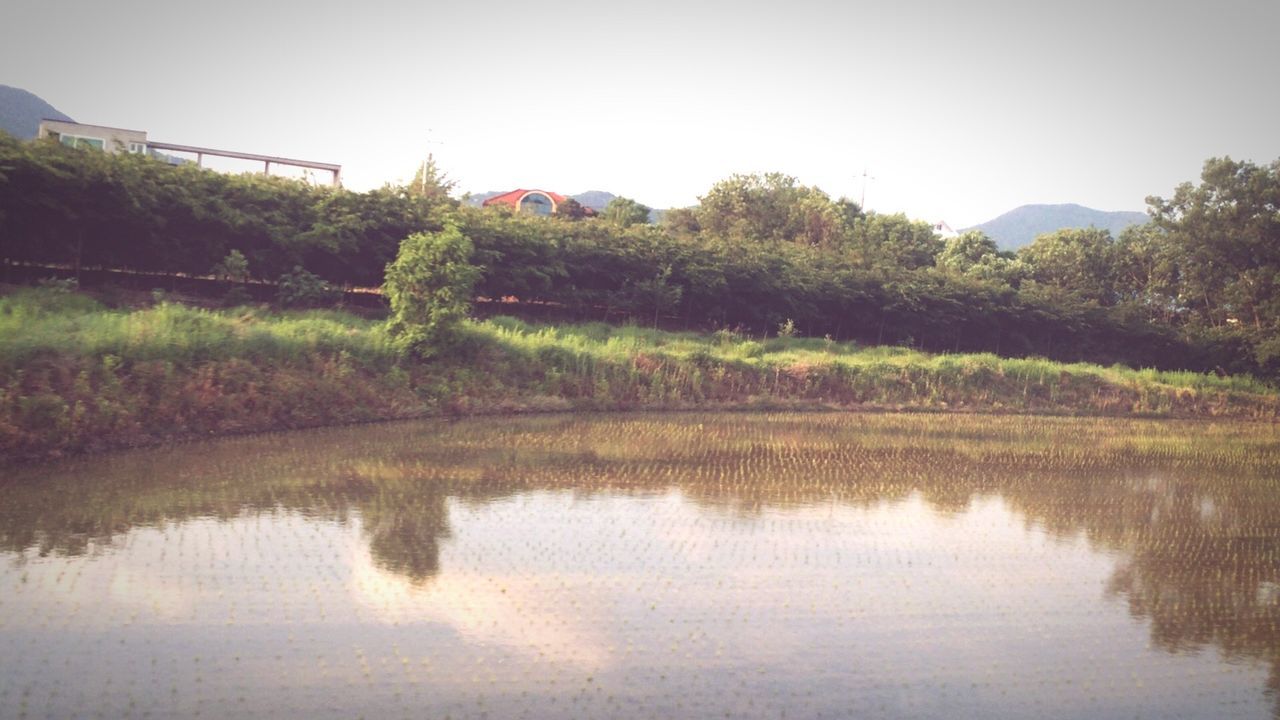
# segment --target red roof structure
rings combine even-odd
[[[535,189],[518,189],[486,199],[482,204],[483,206],[500,205],[506,205],[519,210],[520,203],[526,196],[536,193],[546,197],[556,206],[564,202],[568,197],[553,192]]]
[[[509,207],[518,212],[525,212],[537,215],[553,215],[562,203],[572,199],[567,196],[552,192],[536,189],[518,189],[486,199],[482,204],[485,207],[499,205]],[[583,208],[584,214],[588,216],[596,215],[595,211],[589,208]]]

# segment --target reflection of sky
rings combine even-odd
[[[77,708],[101,708],[108,714],[280,716],[568,716],[760,716],[1091,717],[1264,716],[1265,666],[1222,662],[1214,650],[1175,655],[1151,648],[1148,628],[1104,592],[1118,558],[1099,554],[1081,537],[1053,537],[1012,512],[999,496],[976,496],[964,511],[937,513],[919,496],[862,507],[815,504],[742,516],[700,506],[675,489],[664,494],[529,492],[487,502],[450,500],[438,575],[419,581],[383,569],[371,558],[361,519],[335,524],[284,511],[247,515],[228,522],[201,519],[130,531],[99,553],[8,562],[0,570],[0,716],[68,716]]]

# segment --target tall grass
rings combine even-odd
[[[601,361],[625,361],[639,353],[674,360],[708,360],[764,368],[831,365],[858,371],[917,370],[935,375],[941,380],[960,384],[982,375],[1031,379],[1040,384],[1059,379],[1064,374],[1124,386],[1196,390],[1229,391],[1258,394],[1275,394],[1278,388],[1248,375],[1222,376],[1181,371],[1163,371],[1081,363],[1062,363],[1041,358],[1002,358],[990,353],[932,354],[901,347],[883,346],[868,347],[814,338],[781,338],[757,339],[726,331],[709,334],[669,332],[633,326],[618,327],[600,323],[554,326],[530,324],[511,317],[498,317],[472,325],[473,334],[531,359],[558,354],[578,355]]]
[[[273,312],[255,307],[211,311],[166,302],[130,310],[111,309],[80,295],[40,287],[0,296],[0,454],[21,456],[153,442],[163,438],[263,430],[445,413],[539,410],[719,407],[968,410],[1115,415],[1208,416],[1275,420],[1280,414],[1280,392],[1256,379],[1005,358],[989,354],[932,355],[900,347],[867,347],[812,338],[754,338],[726,331],[704,334],[591,323],[550,327],[504,317],[466,324],[459,352],[424,363],[398,354],[382,323],[334,311]]]
[[[253,307],[216,311],[163,302],[144,309],[112,310],[85,296],[42,288],[31,288],[0,297],[0,367],[15,368],[40,357],[99,357],[110,355],[125,361],[165,360],[180,363],[241,358],[280,362],[301,361],[317,353],[343,352],[360,361],[383,366],[395,362],[395,352],[381,324],[334,311],[267,312]]]

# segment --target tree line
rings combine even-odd
[[[1000,252],[992,239],[974,231],[943,241],[927,223],[871,212],[782,174],[736,175],[712,186],[696,206],[668,211],[659,225],[648,224],[648,208],[623,198],[594,218],[570,211],[547,219],[467,206],[450,197],[451,183],[430,164],[410,184],[357,192],[256,175],[228,175],[136,155],[110,154],[0,136],[0,256],[8,261],[209,274],[232,258],[245,276],[274,281],[300,268],[336,285],[380,287],[404,237],[455,228],[469,243],[475,295],[552,304],[577,317],[768,333],[787,327],[811,336],[908,345],[936,351],[979,351],[1200,371],[1245,372],[1280,378],[1280,160],[1267,166],[1218,158],[1207,161],[1199,184],[1183,183],[1170,198],[1148,198],[1150,222],[1114,236],[1102,229],[1063,230],[1043,235],[1017,252]]]

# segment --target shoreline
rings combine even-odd
[[[1116,412],[1111,413],[1068,408],[946,407],[901,404],[887,405],[868,403],[850,405],[782,398],[760,398],[737,402],[693,403],[607,407],[572,402],[561,398],[535,397],[522,404],[509,399],[486,404],[463,411],[429,410],[420,413],[335,421],[233,429],[216,432],[187,432],[116,439],[99,437],[75,449],[50,448],[42,452],[0,458],[0,468],[18,469],[71,459],[81,459],[119,452],[175,447],[206,441],[301,431],[432,420],[453,421],[481,418],[512,418],[545,415],[580,416],[666,414],[765,414],[769,413],[856,414],[876,415],[897,414],[1047,418],[1095,418],[1099,419],[1217,423],[1280,424],[1280,410],[1265,416],[1230,413],[1219,415],[1202,413]]]
[[[432,417],[496,416],[556,412],[738,412],[767,411],[980,413],[1005,415],[1280,421],[1280,390],[1246,376],[1227,377],[978,354],[933,355],[904,347],[859,345],[806,337],[756,338],[726,331],[711,333],[673,332],[600,323],[537,325],[506,316],[464,323],[460,345],[429,361],[400,354],[381,322],[336,311],[275,312],[252,305],[212,311],[162,301],[149,307],[111,310],[82,295],[32,291],[0,297],[0,465],[222,436]]]

